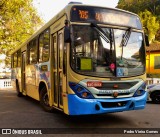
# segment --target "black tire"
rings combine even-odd
[[[152,101],[157,104],[160,104],[160,91],[153,93],[152,97]]]
[[[23,95],[20,91],[18,81],[16,83],[16,87],[17,95],[18,97],[22,97]]]
[[[44,111],[49,112],[53,112],[54,108],[53,109],[50,105],[49,107],[49,100],[46,87],[42,88],[42,90],[40,92],[40,104],[44,110]]]

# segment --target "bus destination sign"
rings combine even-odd
[[[123,26],[134,27],[132,28],[142,29],[142,25],[141,25],[139,17],[133,14],[126,12],[121,11],[117,11],[116,9],[103,8],[87,6],[82,6],[84,7],[78,6],[74,6],[71,10],[71,21],[76,22],[89,22],[110,24]]]

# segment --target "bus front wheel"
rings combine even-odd
[[[48,96],[46,87],[42,88],[42,90],[40,92],[40,103],[43,109],[48,112],[53,112],[53,108],[49,105],[49,97]]]

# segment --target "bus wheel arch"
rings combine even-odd
[[[17,95],[18,97],[22,97],[23,95],[21,91],[20,93],[19,83],[17,79],[16,80],[16,87]]]
[[[44,110],[48,112],[52,112],[53,110],[53,109],[49,104],[49,98],[46,84],[44,82],[40,82],[39,86],[39,90],[40,104]]]

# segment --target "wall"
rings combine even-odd
[[[154,68],[155,64],[154,65],[155,60],[154,62],[155,56],[159,56],[160,58],[160,51],[158,52],[147,52],[146,55],[147,55],[146,58],[146,64],[147,74],[158,74],[159,73],[160,75],[160,68],[158,69],[156,69]],[[159,63],[160,65],[160,62]]]

